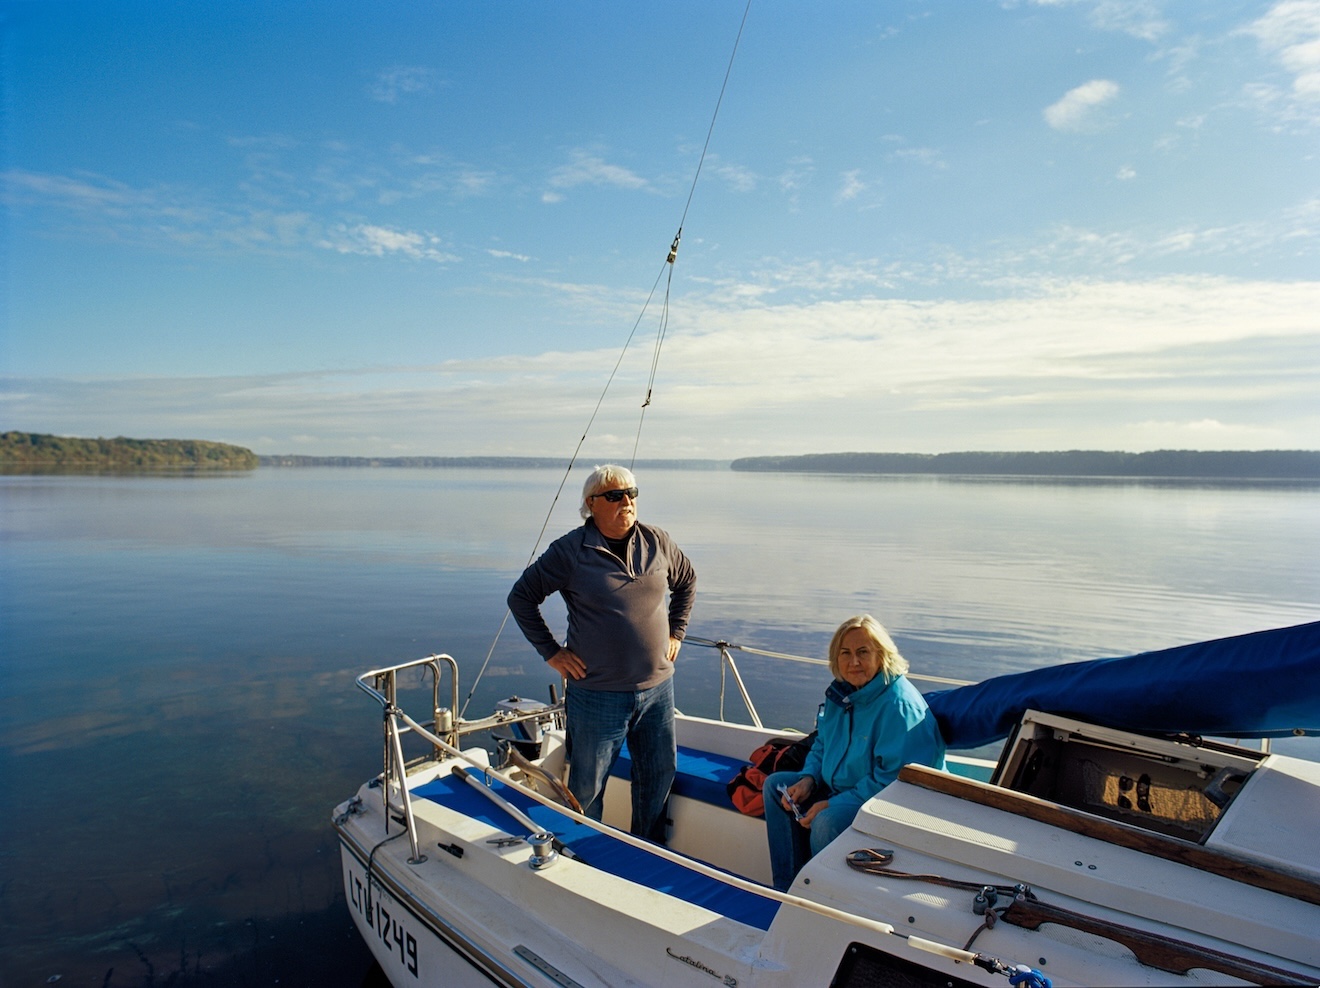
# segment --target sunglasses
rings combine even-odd
[[[637,499],[639,491],[637,487],[631,487],[629,488],[612,490],[589,496],[593,499],[599,497],[603,498],[611,503],[620,503],[626,495],[631,500]]]

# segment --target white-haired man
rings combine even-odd
[[[589,816],[601,819],[606,781],[625,741],[632,761],[632,833],[660,843],[665,842],[665,805],[676,768],[673,691],[674,662],[684,637],[695,594],[695,572],[690,562],[664,530],[636,521],[637,486],[632,472],[616,464],[597,467],[584,483],[580,510],[585,524],[554,541],[517,581],[508,596],[509,608],[527,639],[567,683],[566,694],[569,788]],[[563,645],[554,637],[540,609],[544,600],[558,591],[568,611],[567,639]]]

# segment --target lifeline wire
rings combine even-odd
[[[650,403],[660,353],[667,330],[669,291],[672,281],[672,272],[687,215],[690,208],[729,80],[740,41],[750,12],[751,0],[747,1],[702,150],[680,221],[677,234],[637,318],[610,373],[558,486],[526,564],[531,564],[544,537],[553,513],[583,446],[643,318],[653,299],[662,277],[668,269],[669,280],[666,286],[662,316],[650,372],[645,400],[643,404],[630,467],[634,464],[646,408]],[[482,665],[457,715],[463,716],[487,668],[510,615],[507,609]]]

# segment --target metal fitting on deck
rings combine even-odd
[[[542,870],[552,865],[558,860],[559,854],[554,848],[554,837],[552,833],[542,831],[530,835],[527,839],[533,850],[529,863],[534,870]]]

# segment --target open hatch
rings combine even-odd
[[[1007,788],[1160,834],[1204,844],[1236,795],[1266,757],[1262,752],[1199,739],[1173,739],[1150,737],[1101,727],[1058,716],[1028,710],[1004,747],[991,782]]]

